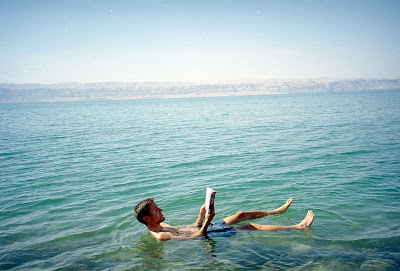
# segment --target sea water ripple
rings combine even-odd
[[[67,270],[102,269],[125,270],[182,269],[249,269],[262,270],[311,269],[346,270],[350,269],[373,270],[396,270],[400,268],[400,193],[400,92],[396,91],[365,92],[157,100],[0,104],[0,245],[0,270],[63,269]],[[206,185],[217,189],[216,220],[241,210],[277,208],[289,197],[294,197],[294,203],[284,215],[261,218],[256,223],[289,225],[300,221],[309,208],[316,214],[316,220],[310,231],[258,232],[241,232],[232,237],[216,236],[183,242],[160,243],[153,240],[133,217],[133,207],[141,199],[154,196],[172,225],[193,223],[203,200]]]

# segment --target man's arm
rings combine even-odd
[[[205,210],[205,205],[204,203],[200,209],[199,215],[196,222],[195,221],[194,226],[199,227],[201,227],[204,219],[205,218],[205,214],[206,208]]]
[[[206,219],[204,224],[199,231],[193,234],[188,236],[182,235],[174,235],[170,232],[156,232],[150,231],[150,232],[154,238],[160,241],[165,241],[173,239],[192,239],[200,236],[205,234],[207,231],[208,227],[210,224],[215,215],[215,211],[214,208],[213,208],[211,213],[206,216]]]
[[[211,213],[206,215],[206,219],[204,224],[201,228],[197,234],[200,234],[197,236],[204,235],[207,231],[208,227],[210,224],[215,215],[215,210],[213,206],[211,212]]]
[[[173,239],[173,237],[171,233],[167,232],[156,232],[150,231],[150,232],[154,238],[160,241],[166,241],[172,239]]]

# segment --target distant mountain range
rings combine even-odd
[[[114,82],[92,83],[28,84],[12,84],[4,83],[0,84],[0,103],[19,102],[73,101],[82,100],[106,100],[129,99],[168,98],[197,97],[232,96],[255,95],[281,94],[302,93],[334,92],[353,91],[382,90],[400,90],[400,79],[339,79],[322,78],[318,79],[277,79],[260,81],[246,82],[202,83],[174,83],[166,82],[126,83]]]

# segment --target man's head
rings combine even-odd
[[[135,215],[138,221],[148,226],[148,222],[159,223],[165,220],[164,216],[162,215],[162,211],[157,205],[154,201],[154,198],[147,198],[136,205],[134,212]]]

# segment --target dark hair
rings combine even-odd
[[[143,200],[137,204],[135,208],[134,213],[136,217],[139,222],[144,224],[147,225],[147,224],[143,219],[144,216],[151,216],[150,211],[150,205],[153,201],[154,203],[154,198],[148,198],[144,200]]]

